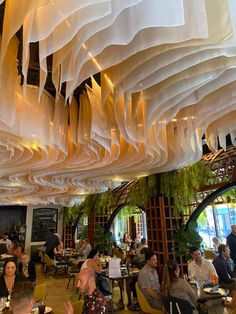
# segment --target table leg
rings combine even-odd
[[[128,310],[127,306],[128,304],[128,300],[126,288],[126,280],[127,279],[123,278],[123,298],[124,310]]]

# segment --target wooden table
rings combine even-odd
[[[121,297],[124,307],[125,310],[128,310],[127,306],[128,304],[128,300],[126,287],[126,283],[128,279],[131,279],[138,276],[140,270],[136,268],[132,268],[134,269],[129,269],[129,272],[126,268],[126,273],[123,269],[123,271],[121,271],[121,276],[117,277],[111,277],[110,278],[108,269],[105,269],[102,273],[103,276],[109,280],[110,288],[111,292],[112,290],[112,283],[113,281],[117,281],[121,290]],[[122,283],[122,285],[119,284]]]

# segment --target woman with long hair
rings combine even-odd
[[[87,258],[83,264],[82,263],[81,269],[86,268],[91,268],[98,274],[102,272],[101,262],[100,261],[99,257],[99,253],[96,249],[92,249],[89,254]]]
[[[176,261],[169,261],[166,266],[164,270],[162,285],[162,294],[166,297],[170,296],[185,300],[189,302],[193,307],[196,306],[197,302],[197,298],[196,293],[190,285],[185,279],[180,278],[180,269]]]
[[[19,281],[23,281],[27,280],[23,275],[17,272],[17,268],[16,261],[13,259],[9,259],[5,261],[3,269],[3,273],[0,277],[0,297],[5,297],[9,299],[10,299],[9,295],[10,296],[14,288],[15,283]]]

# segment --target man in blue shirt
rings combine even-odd
[[[216,257],[213,261],[219,280],[219,283],[221,287],[229,289],[231,291],[236,289],[236,282],[234,278],[233,279],[233,274],[227,262],[230,256],[230,250],[228,246],[224,244],[220,244],[218,248],[219,256]]]

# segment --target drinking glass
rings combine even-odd
[[[191,271],[190,276],[190,280],[193,281],[196,279],[195,275],[195,271]]]
[[[44,301],[41,301],[43,302],[39,305],[38,310],[38,314],[44,314],[46,306]]]
[[[211,283],[212,281],[213,285],[216,285],[217,281],[217,276],[215,274],[211,274]]]
[[[4,309],[6,305],[6,298],[2,298],[4,297],[0,298],[0,311],[1,313]]]

